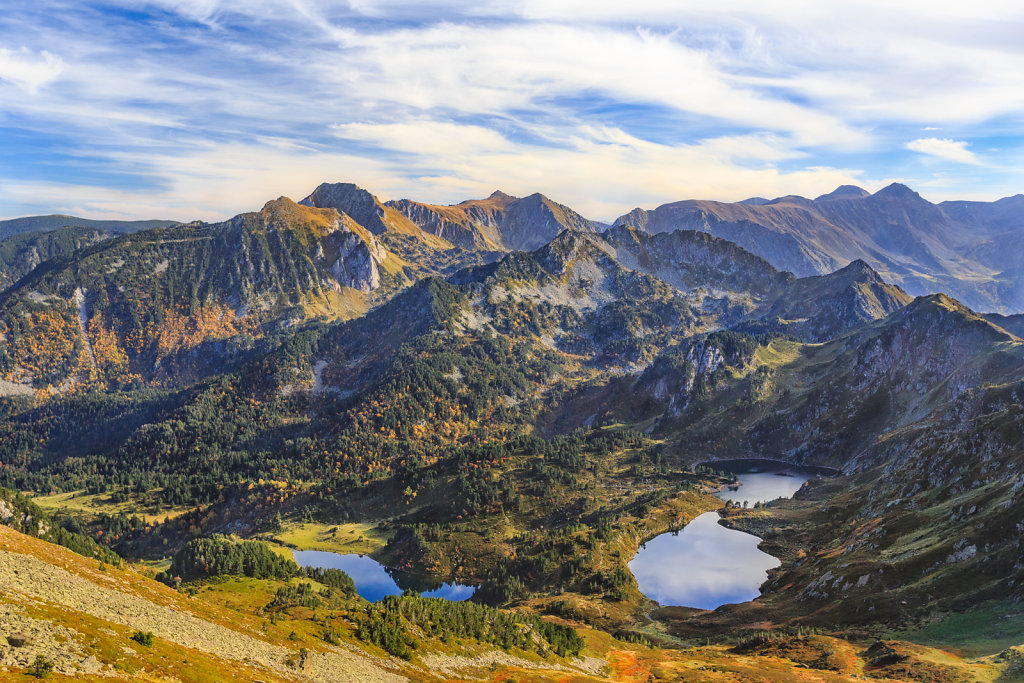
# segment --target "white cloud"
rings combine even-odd
[[[14,84],[28,93],[34,93],[40,88],[48,84],[58,78],[63,70],[63,63],[60,57],[44,50],[37,54],[23,48],[20,50],[0,49],[0,81],[6,81]]]
[[[1024,185],[1013,159],[1024,102],[1024,46],[1015,29],[1024,19],[1024,3],[993,0],[940,8],[925,1],[841,0],[827,3],[726,0],[711,4],[642,0],[621,4],[584,0],[349,0],[348,4],[324,0],[150,0],[144,5],[161,10],[145,22],[107,16],[92,4],[39,0],[39,10],[7,16],[0,42],[28,47],[0,52],[0,119],[43,137],[59,130],[61,147],[84,169],[93,157],[109,176],[145,178],[151,191],[112,181],[108,190],[55,182],[16,186],[59,204],[52,209],[120,213],[130,205],[147,215],[216,218],[251,208],[280,193],[298,198],[322,180],[352,180],[386,196],[451,202],[499,188],[518,194],[541,191],[598,218],[685,197],[739,199],[750,195],[819,194],[847,181],[871,187],[871,179],[900,174],[922,184],[935,180],[935,165],[911,152],[973,165],[970,191],[976,194],[985,174],[993,186]],[[1001,122],[1001,164],[1000,177],[959,139],[981,140],[994,120]],[[0,186],[0,213],[19,201],[13,185]],[[113,0],[137,10],[141,3]],[[168,20],[165,10],[188,20]]]
[[[338,132],[398,154],[368,151],[360,155],[308,149],[277,140],[258,140],[247,143],[212,143],[174,152],[126,151],[113,156],[127,168],[152,166],[166,184],[157,189],[130,190],[53,182],[26,182],[0,178],[0,204],[20,204],[16,214],[55,212],[106,218],[147,217],[216,220],[261,207],[268,200],[284,194],[298,201],[322,181],[354,181],[385,199],[410,198],[437,203],[453,203],[499,189],[521,196],[539,191],[595,219],[610,220],[638,205],[649,207],[680,198],[737,200],[756,194],[779,195],[793,193],[815,196],[847,183],[870,185],[856,171],[818,167],[786,173],[767,165],[751,169],[730,158],[731,150],[746,156],[748,147],[738,140],[718,138],[701,145],[663,145],[645,141],[614,128],[582,128],[560,148],[515,143],[485,128],[421,120],[386,126],[348,126]],[[762,149],[769,158],[777,153],[767,141]]]
[[[835,116],[761,91],[725,70],[713,54],[686,46],[668,32],[554,24],[487,26],[447,23],[371,35],[350,29],[341,32],[348,68],[339,76],[345,87],[367,101],[396,103],[422,110],[450,108],[466,114],[500,115],[512,110],[550,108],[557,98],[606,97],[612,100],[661,106],[718,122],[787,134],[799,145],[849,146],[864,142],[864,135]]]
[[[969,143],[965,141],[958,141],[946,138],[922,138],[905,143],[906,148],[919,153],[957,162],[967,164],[977,165],[981,163],[974,153],[967,148]]]

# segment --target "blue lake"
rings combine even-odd
[[[389,595],[401,595],[406,589],[418,591],[423,597],[437,597],[455,601],[462,601],[472,596],[475,591],[475,586],[441,582],[429,577],[391,570],[367,556],[335,553],[323,551],[297,550],[292,552],[296,562],[303,567],[333,568],[342,570],[352,577],[359,595],[370,602],[375,602]]]
[[[718,511],[701,514],[681,530],[660,535],[647,542],[628,565],[637,581],[641,592],[662,605],[686,606],[702,609],[714,609],[722,605],[749,601],[759,596],[759,586],[766,580],[768,570],[778,566],[780,561],[756,548],[761,540],[756,536],[721,526]],[[808,469],[782,465],[768,461],[739,460],[705,463],[714,468],[734,473],[741,484],[736,490],[724,490],[715,495],[725,500],[752,504],[792,496],[816,472]]]

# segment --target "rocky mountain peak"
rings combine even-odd
[[[312,221],[320,225],[326,226],[338,222],[339,214],[335,208],[321,208],[298,204],[286,196],[282,196],[274,200],[268,201],[259,212],[260,217],[264,219],[268,224],[275,224],[279,226],[284,226],[299,220]]]
[[[516,250],[534,250],[551,240],[563,230],[568,229],[590,232],[597,232],[597,226],[571,209],[552,200],[539,193],[535,193],[510,203],[502,227],[503,238],[507,247]]]
[[[387,229],[383,222],[384,212],[383,206],[374,195],[352,183],[323,183],[299,203],[306,206],[318,208],[332,208],[349,216],[375,234],[380,234]]]
[[[640,229],[645,230],[650,219],[650,212],[638,207],[618,218],[613,222],[613,227],[625,225]]]
[[[838,199],[855,199],[870,196],[870,193],[866,190],[857,186],[851,185],[841,185],[832,192],[818,196],[814,201],[828,201]]]
[[[909,200],[915,200],[924,201],[920,194],[904,184],[894,182],[875,193],[872,197],[877,198],[888,198],[906,201]]]
[[[874,282],[882,282],[881,276],[865,261],[861,259],[855,259],[846,266],[836,271],[837,274],[842,273],[853,277],[857,279],[867,279]]]
[[[587,233],[572,229],[565,229],[547,244],[535,252],[545,264],[555,271],[563,272],[569,263],[578,259],[596,256],[603,253]]]

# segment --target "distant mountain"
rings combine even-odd
[[[19,234],[40,231],[48,231],[66,227],[81,227],[90,228],[118,233],[128,233],[157,228],[167,227],[180,224],[176,221],[164,220],[142,220],[138,221],[100,220],[89,219],[66,215],[45,215],[24,217],[4,220],[0,220],[0,240]]]
[[[68,255],[76,250],[116,236],[114,231],[85,227],[66,227],[53,230],[20,233],[0,240],[0,291],[12,285],[42,262]]]
[[[1024,262],[1018,257],[1024,244],[1024,221],[1021,217],[1024,195],[991,202],[947,202],[933,205],[905,185],[893,184],[871,195],[861,188],[846,186],[812,200],[796,196],[736,203],[690,200],[663,205],[651,211],[636,209],[614,221],[616,225],[632,225],[652,233],[683,229],[699,230],[733,241],[780,268],[804,276],[827,273],[860,259],[879,272],[886,281],[897,284],[915,296],[943,290],[973,308],[1004,313],[1024,311]]]
[[[533,250],[549,242],[563,230],[595,232],[603,228],[600,224],[586,219],[571,209],[536,193],[524,198],[516,198],[496,190],[487,199],[466,201],[450,206],[431,205],[405,199],[386,203],[402,213],[424,230],[465,248],[499,250]]]
[[[1024,314],[1019,314],[1007,316],[991,313],[987,313],[982,316],[991,323],[1015,335],[1024,339]]]

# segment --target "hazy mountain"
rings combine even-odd
[[[687,295],[687,301],[704,315],[709,327],[737,327],[746,331],[779,332],[807,341],[826,341],[851,328],[884,317],[912,299],[898,287],[886,284],[878,274],[862,261],[856,261],[845,268],[823,276],[800,278],[774,268],[768,262],[733,243],[701,232],[680,230],[652,235],[619,225],[603,233],[602,238],[613,249],[617,259],[629,267],[649,273],[672,285]]]
[[[48,231],[66,227],[82,227],[118,233],[127,233],[176,225],[178,221],[162,220],[145,220],[133,221],[111,220],[95,220],[66,215],[46,215],[23,217],[4,220],[0,220],[0,240],[22,233],[41,231]]]
[[[67,227],[53,230],[20,233],[0,240],[0,290],[10,286],[41,263],[56,258],[68,255],[76,250],[113,237],[117,234],[113,231],[82,227]]]
[[[865,261],[885,279],[916,295],[943,290],[975,309],[1008,312],[1024,310],[1024,278],[1018,258],[1022,232],[1021,207],[1024,197],[1012,197],[994,202],[946,202],[934,205],[906,186],[893,184],[873,194],[849,185],[812,200],[791,195],[764,202],[729,203],[695,200],[667,204],[648,212],[638,208],[616,220],[616,225],[632,225],[653,233],[682,229],[701,230],[734,242],[771,262],[774,266],[804,276],[827,273],[858,259]]]

